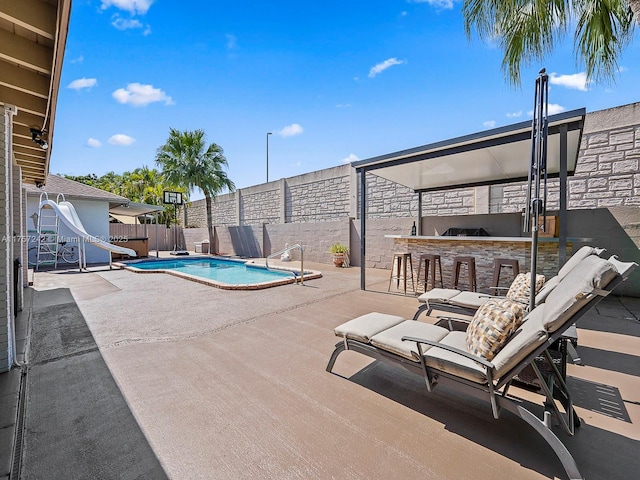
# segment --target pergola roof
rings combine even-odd
[[[359,161],[351,164],[358,170],[369,172],[417,191],[429,191],[527,180],[531,158],[531,121],[511,125]],[[583,108],[548,117],[548,146],[547,169],[550,177],[558,176],[560,169],[560,133],[565,129],[567,133],[567,173],[572,176],[576,166],[586,112]]]
[[[0,104],[17,107],[17,113],[13,119],[13,150],[17,164],[22,167],[23,182],[45,184],[48,171],[53,138],[54,123],[60,78],[70,16],[71,0],[2,0],[0,4]],[[41,139],[48,143],[49,148],[45,150],[32,141],[31,128],[44,132]]]

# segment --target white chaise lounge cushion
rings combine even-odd
[[[372,336],[370,343],[376,347],[399,355],[413,361],[419,362],[419,356],[416,343],[411,341],[401,341],[404,336],[416,337],[435,342],[439,342],[443,338],[450,332],[446,329],[435,325],[413,320],[407,320]],[[432,347],[423,344],[422,347],[423,352]]]
[[[375,312],[373,312],[361,316],[344,323],[334,329],[335,335],[363,342],[368,343],[372,337],[380,332],[400,323],[406,320],[403,317]]]
[[[496,378],[499,378],[515,366],[543,343],[547,340],[548,335],[543,323],[545,303],[530,312],[524,319],[522,323],[511,336],[509,340],[491,361],[494,366],[494,374]]]
[[[544,285],[537,294],[535,300],[535,305],[539,305],[545,302],[547,297],[560,282],[560,279],[557,275],[546,281]]]
[[[524,316],[523,305],[510,299],[492,299],[483,304],[476,312],[466,331],[466,350],[474,355],[482,357],[490,362],[506,343],[511,335],[521,324]]]
[[[587,246],[583,246],[570,257],[559,271],[557,276],[561,280],[565,277],[583,260],[592,255],[598,255],[604,250],[593,247]]]
[[[482,293],[467,291],[463,291],[454,298],[452,298],[450,303],[455,305],[472,309],[477,309],[489,300],[491,296]]]
[[[483,384],[487,382],[487,378],[485,368],[480,364],[470,359],[453,352],[448,351],[434,346],[425,353],[425,361],[427,366],[474,382]],[[461,350],[466,350],[466,332],[456,331],[451,331],[439,342],[445,345],[457,348]]]
[[[432,302],[439,303],[447,303],[451,298],[455,297],[461,293],[461,291],[457,289],[433,288],[433,289],[424,293],[418,297],[419,302],[426,303]]]
[[[542,288],[536,296],[536,305],[538,305],[545,302],[548,296],[558,284],[560,280],[569,274],[578,264],[591,255],[599,255],[605,250],[603,249],[587,246],[583,246],[570,257],[557,275],[547,280]]]
[[[548,332],[554,332],[560,327],[592,298],[595,289],[604,289],[618,274],[616,267],[610,262],[595,255],[591,255],[576,265],[561,281],[558,288],[554,289],[548,296],[545,302],[544,325]]]

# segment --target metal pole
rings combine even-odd
[[[361,239],[361,247],[360,252],[361,256],[360,260],[361,266],[360,272],[361,276],[361,290],[366,290],[365,264],[366,252],[366,210],[367,192],[366,171],[364,168],[360,170],[361,179],[360,177],[360,207],[361,233],[360,231]]]
[[[528,215],[525,215],[525,228],[530,225],[532,236],[530,293],[529,312],[535,308],[535,291],[537,267],[537,259],[538,237],[540,214],[545,211],[545,203],[541,196],[541,182],[544,177],[545,194],[546,199],[546,159],[547,141],[548,83],[548,76],[543,68],[535,82],[535,98],[534,113],[532,123],[532,161],[529,176],[527,199],[531,203],[526,206]]]
[[[158,223],[158,214],[156,211],[155,218],[155,230],[156,250],[156,258],[159,258],[159,242]]]
[[[566,261],[567,237],[568,226],[567,221],[567,179],[568,175],[567,168],[567,126],[563,124],[560,128],[560,174],[559,223],[559,247],[558,268],[562,267]]]
[[[269,136],[272,135],[272,132],[267,132],[266,135],[266,181],[268,184],[269,180]]]
[[[422,196],[422,192],[418,192],[418,218],[417,235],[420,236],[423,234],[422,229],[422,206],[423,208],[422,200],[423,200]]]

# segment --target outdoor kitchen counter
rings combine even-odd
[[[415,275],[417,272],[420,254],[439,254],[441,259],[445,289],[451,286],[451,276],[454,256],[471,256],[475,257],[478,291],[488,292],[492,282],[493,274],[493,262],[495,258],[503,258],[518,259],[520,272],[530,271],[531,255],[531,237],[453,236],[425,236],[395,235],[391,234],[384,237],[394,240],[395,249],[411,252]],[[537,271],[549,278],[555,275],[558,270],[558,238],[539,237]],[[509,269],[504,268],[500,280],[500,286],[508,286],[513,278]],[[567,257],[573,250],[573,243],[590,241],[586,238],[567,238]],[[467,278],[463,270],[461,280]]]

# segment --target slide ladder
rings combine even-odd
[[[58,249],[59,245],[58,241],[59,233],[59,216],[50,208],[43,208],[43,199],[48,200],[48,196],[46,192],[42,192],[40,196],[40,206],[38,214],[37,235],[37,248],[36,265],[35,270],[37,271],[41,265],[53,265],[57,269]]]

